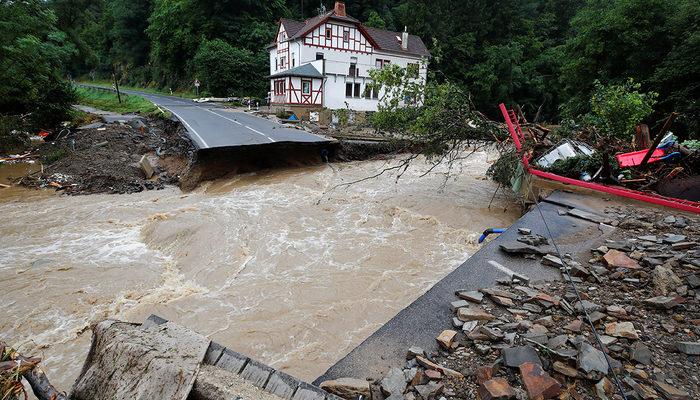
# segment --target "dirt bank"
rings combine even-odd
[[[154,189],[162,189],[165,184],[178,184],[194,152],[194,147],[181,124],[172,120],[136,118],[126,123],[117,122],[108,124],[96,123],[59,134],[51,141],[46,141],[40,144],[33,150],[44,165],[43,171],[21,178],[18,183],[26,186],[39,188],[52,187],[69,194],[116,193],[131,193]],[[148,177],[142,165],[147,162],[153,169],[153,175]]]

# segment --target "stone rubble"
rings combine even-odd
[[[543,264],[562,271],[562,281],[528,283],[513,277],[489,288],[457,291],[451,304],[444,305],[453,313],[444,326],[453,326],[436,337],[439,350],[429,354],[419,347],[408,348],[405,366],[392,369],[373,384],[381,387],[382,398],[372,395],[370,400],[406,400],[499,399],[537,400],[622,399],[618,389],[623,390],[628,399],[700,399],[700,285],[700,223],[697,219],[639,210],[615,208],[606,211],[605,218],[578,210],[571,214],[588,220],[615,221],[617,230],[601,238],[593,249],[561,258],[546,247],[551,244],[529,229],[519,229],[521,240],[500,245],[503,251],[528,262]],[[365,387],[361,382],[351,381],[345,393]],[[579,290],[575,293],[566,278],[568,271]],[[593,324],[599,338],[590,331]]]

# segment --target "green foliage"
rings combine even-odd
[[[78,97],[78,103],[93,107],[101,110],[119,113],[137,113],[143,115],[157,116],[162,113],[153,103],[140,96],[121,94],[122,101],[120,104],[116,93],[111,91],[78,87],[76,90]]]
[[[639,93],[641,85],[630,79],[619,85],[603,85],[598,81],[594,81],[594,91],[591,98],[591,111],[585,118],[586,123],[595,127],[604,137],[625,140],[629,139],[633,133],[635,126],[652,113],[657,94],[653,92],[647,93]]]
[[[589,173],[592,177],[602,166],[603,162],[604,153],[598,152],[590,156],[580,155],[558,160],[546,169],[548,171],[559,175],[577,179],[580,179],[580,175],[585,172]],[[607,155],[611,168],[611,172],[612,176],[617,176],[621,171],[618,163],[614,156],[610,155]]]
[[[10,154],[20,152],[27,148],[31,144],[28,135],[22,129],[25,123],[20,117],[14,116],[6,116],[0,115],[0,155]]]
[[[255,56],[251,51],[234,47],[219,38],[214,40],[202,42],[194,58],[194,65],[197,76],[207,91],[215,96],[240,96],[252,93],[260,93],[267,84],[261,70],[257,68]]]
[[[367,26],[382,29],[386,29],[386,23],[376,11],[372,10],[368,13],[368,18],[366,23],[364,24]]]
[[[56,16],[41,0],[26,0],[24,1],[0,1],[0,115],[23,115],[22,121],[27,125],[17,128],[35,130],[40,128],[51,129],[69,117],[68,112],[75,96],[70,85],[62,76],[62,64],[74,52],[74,47],[66,41],[66,34],[56,29]]]
[[[340,126],[345,126],[348,124],[349,120],[350,113],[348,109],[337,109],[332,111],[333,115],[334,115],[338,118],[338,122]]]
[[[682,141],[681,145],[689,149],[696,150],[700,150],[700,140],[687,140],[683,142]]]
[[[370,71],[374,89],[380,91],[380,100],[378,111],[373,115],[372,122],[377,130],[390,136],[410,140],[420,146],[422,153],[429,157],[454,157],[463,150],[484,140],[490,140],[499,135],[503,135],[503,130],[490,121],[484,119],[474,110],[468,94],[452,83],[427,84],[422,79],[413,79],[409,71],[396,65],[392,65],[382,69]]]
[[[682,112],[680,121],[693,131],[697,131],[700,126],[698,102],[700,83],[700,65],[694,60],[700,49],[700,4],[695,0],[619,0],[615,1],[589,0],[571,21],[572,30],[564,47],[564,63],[561,70],[562,96],[564,100],[563,113],[570,117],[585,114],[590,110],[589,98],[594,90],[593,81],[598,80],[605,84],[619,82],[630,76],[640,83],[645,91],[659,92],[659,106],[653,120],[660,120],[673,111]]]
[[[42,159],[45,164],[51,164],[63,158],[67,155],[67,152],[65,148],[59,147],[55,149],[42,156]]]

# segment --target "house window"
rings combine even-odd
[[[327,27],[325,31],[325,36],[327,40],[330,40],[332,36],[332,29],[329,27]]]
[[[291,53],[291,66],[294,67],[295,65],[295,53]]]
[[[347,82],[346,85],[346,97],[348,97],[361,98],[362,94],[361,89],[361,85],[362,84],[358,83]]]
[[[302,81],[302,94],[303,94],[307,95],[311,93],[311,81],[303,80]]]
[[[378,99],[378,89],[373,85],[367,84],[369,85],[365,85],[365,89],[363,95],[366,99]]]
[[[280,60],[280,68],[284,69],[285,67],[285,61],[286,61],[285,57],[281,57]]]
[[[324,58],[324,54],[321,52],[317,52],[316,55],[316,60],[323,60]]]
[[[386,67],[391,64],[391,61],[389,60],[383,60],[383,67]]]
[[[274,91],[275,95],[284,95],[285,93],[285,88],[286,84],[284,80],[278,80],[276,81],[275,82]]]
[[[350,40],[349,39],[350,34],[349,30],[344,30],[343,35],[343,42],[345,43],[349,43]]]
[[[359,75],[359,71],[357,67],[357,61],[358,61],[357,57],[351,57],[350,60],[349,72],[348,75],[352,77],[356,77]]]
[[[381,69],[382,67],[382,60],[380,59],[376,59],[375,61],[375,65],[376,69]]]
[[[275,58],[275,71],[277,71],[278,70],[279,62],[277,58]]]
[[[417,79],[419,76],[419,65],[416,63],[409,63],[407,64],[406,73],[407,77]]]
[[[279,43],[282,43],[286,38],[285,32],[280,32],[279,39]]]

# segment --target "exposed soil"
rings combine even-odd
[[[114,123],[74,130],[67,134],[62,135],[53,141],[40,144],[34,151],[39,154],[46,164],[42,172],[22,178],[20,184],[31,187],[53,187],[68,194],[121,193],[131,193],[154,189],[161,189],[167,184],[179,184],[180,176],[185,172],[195,148],[187,136],[183,126],[178,122],[160,119],[136,119],[126,123]],[[154,175],[149,179],[140,165],[140,160],[145,155],[154,169]]]

